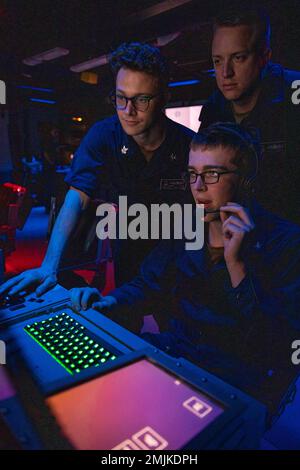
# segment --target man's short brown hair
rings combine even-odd
[[[271,33],[270,20],[268,15],[264,10],[260,9],[242,8],[244,9],[232,8],[228,8],[220,13],[214,20],[213,25],[213,29],[214,33],[219,27],[233,27],[242,25],[246,25],[251,27],[253,31],[252,43],[255,50],[259,52],[270,48],[270,39]]]

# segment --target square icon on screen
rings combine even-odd
[[[161,450],[167,448],[168,442],[160,435],[149,426],[147,426],[140,431],[132,436],[132,440],[144,450]]]
[[[136,444],[129,439],[126,439],[126,440],[122,442],[112,449],[113,450],[141,450]]]
[[[183,403],[183,406],[190,411],[200,418],[204,418],[206,416],[212,411],[212,407],[196,397],[191,397]]]

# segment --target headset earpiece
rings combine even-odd
[[[250,174],[246,176],[242,176],[240,182],[239,186],[237,190],[237,198],[240,202],[248,200],[254,194],[255,190],[255,181],[258,174],[260,157],[260,152],[258,139],[254,137],[250,131],[242,128],[238,129],[236,124],[230,122],[226,123],[220,122],[222,123],[216,123],[211,126],[217,132],[222,132],[236,137],[246,148],[250,149],[253,156],[253,170]],[[258,149],[255,148],[256,145]]]

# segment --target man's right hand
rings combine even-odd
[[[21,292],[26,291],[32,291],[36,286],[35,295],[40,296],[52,288],[57,284],[57,277],[56,272],[42,265],[41,267],[33,269],[27,270],[13,278],[1,285],[0,290],[0,295],[5,292],[11,295],[15,295]]]
[[[49,290],[57,284],[57,272],[63,252],[83,210],[88,206],[90,199],[86,194],[75,188],[71,187],[67,194],[63,205],[60,211],[52,231],[51,237],[45,258],[41,267],[28,270],[9,280],[0,287],[0,295],[5,292],[10,295],[14,295],[24,291],[31,291],[35,289],[36,296],[40,296]]]
[[[89,287],[82,288],[74,288],[70,290],[70,295],[71,303],[74,309],[78,311],[82,309],[85,310],[89,308],[92,308],[99,311],[106,310],[111,308],[117,304],[117,300],[112,296],[102,296],[98,289]]]

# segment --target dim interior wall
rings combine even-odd
[[[52,122],[54,126],[59,119],[59,114],[57,108],[51,105],[47,105],[41,106],[37,105],[37,106],[24,109],[23,116],[23,123],[24,145],[24,155],[29,156],[33,155],[39,157],[42,151],[42,147],[41,136],[39,131],[40,127],[40,124],[44,122],[47,123]]]
[[[0,182],[4,182],[1,176],[8,174],[12,171],[12,164],[10,146],[8,130],[9,120],[9,115],[7,111],[2,111],[0,114]]]

